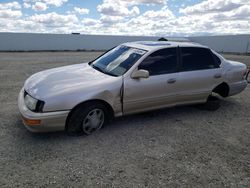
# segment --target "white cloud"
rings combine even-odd
[[[39,4],[43,6],[44,8],[46,4],[46,7],[53,6],[60,7],[65,3],[69,1],[67,0],[23,0],[23,4],[24,8],[28,8],[38,6],[37,4]]]
[[[102,15],[100,19],[100,22],[105,26],[109,26],[113,24],[119,23],[119,22],[123,21],[124,18],[121,16],[110,16]]]
[[[167,33],[168,30],[171,30],[172,26],[169,25],[169,22],[174,20],[176,19],[173,13],[168,9],[165,8],[167,7],[165,7],[160,10],[156,11],[151,10],[147,11],[141,15],[137,17],[133,18],[126,23],[126,24],[127,25],[122,27],[130,29],[129,33],[136,35],[155,35],[155,33],[161,31],[165,33]]]
[[[78,22],[78,18],[74,15],[61,15],[54,12],[50,13],[44,14],[37,14],[30,17],[29,20],[34,22],[37,23],[45,25],[43,26],[52,27],[61,27],[73,24],[74,23]]]
[[[127,4],[126,5],[123,1],[105,0],[104,0],[103,4],[97,6],[97,11],[104,15],[119,16],[123,16],[125,17],[138,15],[140,12],[139,8],[136,6],[129,8]]]
[[[122,9],[106,9],[107,12],[103,11],[100,20],[92,20],[92,24],[85,32],[93,33],[93,31],[97,33],[127,35],[159,35],[166,36],[164,35],[175,36],[200,35],[233,34],[250,33],[250,6],[247,0],[235,0],[223,2],[222,0],[218,0],[211,4],[205,6],[204,4],[200,5],[200,3],[189,7],[188,11],[183,11],[184,15],[176,17],[166,4],[161,10],[149,10],[140,15],[134,15],[132,18],[124,16]],[[111,4],[115,7],[117,4]],[[211,1],[212,0],[207,0],[203,2]],[[111,2],[107,0],[105,3]],[[129,6],[125,6],[125,8],[129,8]],[[115,12],[114,10],[119,11],[120,12]]]
[[[166,21],[171,19],[175,18],[174,14],[168,9],[161,9],[163,10],[155,11],[151,10],[144,13],[143,15],[146,19],[150,18],[148,19],[157,19],[155,20],[159,19],[160,20],[165,19]]]
[[[40,2],[36,2],[33,6],[32,4],[32,9],[38,11],[45,11],[47,9],[47,5],[44,3]]]
[[[103,0],[102,4],[98,5],[97,8],[97,9],[99,13],[100,11],[102,20],[108,21],[108,16],[112,16],[110,22],[111,23],[113,23],[117,21],[115,20],[120,20],[120,18],[114,18],[115,16],[122,17],[120,16],[127,17],[131,17],[136,16],[140,14],[140,9],[136,6],[134,5],[140,5],[144,4],[149,5],[156,5],[154,4],[162,5],[166,5],[167,1],[168,0]],[[105,14],[105,18],[104,16]]]
[[[79,14],[89,14],[89,9],[84,8],[74,7],[74,11],[78,13]]]
[[[228,13],[227,15],[229,19],[233,19],[244,20],[250,19],[250,4],[248,5],[244,5],[235,10]]]
[[[193,6],[189,6],[183,9],[180,9],[180,13],[189,14],[194,14],[207,13],[211,13],[220,11],[221,12],[230,11],[243,5],[248,2],[249,4],[250,2],[250,1],[246,0],[206,0],[202,2],[194,5]]]
[[[6,18],[4,19],[10,18],[8,19],[18,18],[22,16],[22,12],[19,10],[15,10],[8,9],[4,10],[0,10],[0,18]]]
[[[4,3],[0,3],[0,18],[9,19],[14,19],[18,18],[22,16],[22,13],[20,9],[21,9],[21,5],[18,2],[14,1],[16,2]]]
[[[60,14],[53,12],[45,14],[23,15],[17,3],[0,3],[0,31],[33,32],[69,33],[73,31],[88,34],[139,35],[177,36],[198,35],[235,34],[250,33],[250,0],[205,0],[192,6],[180,9],[181,15],[176,17],[166,3],[168,1],[158,0],[105,0],[99,5],[97,10],[101,13],[99,19],[85,18],[80,22],[76,15],[87,13],[87,9],[76,7],[71,11],[64,14]],[[34,5],[38,2],[45,3],[47,7],[54,6],[61,6],[59,2],[45,0],[23,0],[23,3]],[[161,9],[156,10],[158,6],[153,10],[150,10],[151,4],[162,5]],[[147,10],[141,13],[138,7],[146,6]],[[61,2],[67,2],[62,0]]]
[[[24,8],[30,8],[31,6],[31,4],[29,3],[24,2],[23,4]]]
[[[100,24],[100,21],[95,19],[90,18],[86,18],[81,22],[85,25],[83,26],[95,26]]]
[[[167,0],[120,0],[121,1],[126,2],[132,4],[146,4],[153,5],[154,4],[163,5],[167,3]],[[116,0],[118,1],[120,1],[118,0]]]
[[[14,1],[16,2],[4,3],[0,3],[0,10],[13,9],[21,9],[21,6],[18,2]]]
[[[52,5],[58,7],[62,6],[62,5],[68,1],[69,0],[38,0],[45,3],[48,5]]]

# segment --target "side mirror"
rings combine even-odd
[[[148,78],[149,76],[149,72],[147,70],[139,69],[141,70],[134,71],[131,76],[133,79]]]

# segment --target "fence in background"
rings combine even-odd
[[[0,51],[34,51],[53,50],[57,51],[62,50],[106,50],[111,48],[119,44],[126,42],[132,41],[151,40],[156,40],[160,37],[138,37],[130,36],[132,37],[121,36],[89,35],[67,34],[41,34],[19,33],[0,33]]]
[[[248,35],[236,35],[218,36],[209,36],[193,37],[189,37],[190,40],[196,42],[197,42],[210,47],[215,50],[219,52],[227,52],[246,53],[250,53],[250,34]]]
[[[63,34],[42,34],[20,33],[0,33],[0,51],[60,51],[69,50],[73,51],[80,50],[106,50],[111,48],[121,43],[133,41],[151,40],[156,41],[161,37],[120,36],[94,35]],[[250,35],[229,35],[227,36],[208,36],[180,38],[180,37],[175,38],[167,37],[166,38],[171,40],[192,41],[208,46],[212,48],[217,51],[221,52],[250,53]]]

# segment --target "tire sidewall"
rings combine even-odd
[[[97,131],[103,127],[108,121],[108,113],[107,108],[103,104],[95,102],[91,103],[86,103],[79,106],[75,109],[74,110],[69,118],[68,123],[67,121],[66,132],[69,133],[71,135],[80,135],[84,134],[89,135],[89,133],[84,132],[83,127],[82,129],[82,124],[84,120],[91,110],[98,109],[102,110],[104,113],[104,121],[101,127],[95,131],[93,133]]]

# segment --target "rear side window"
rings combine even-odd
[[[143,69],[149,71],[149,76],[164,74],[176,72],[177,68],[177,48],[165,48],[167,49],[162,49],[155,52],[154,52],[144,59],[144,61],[139,65],[138,69]]]
[[[213,56],[212,52],[208,49],[204,48],[186,47],[182,47],[181,50],[182,69],[184,71],[190,71],[207,69],[211,69],[218,68],[219,66],[218,61],[217,63],[215,59]]]

